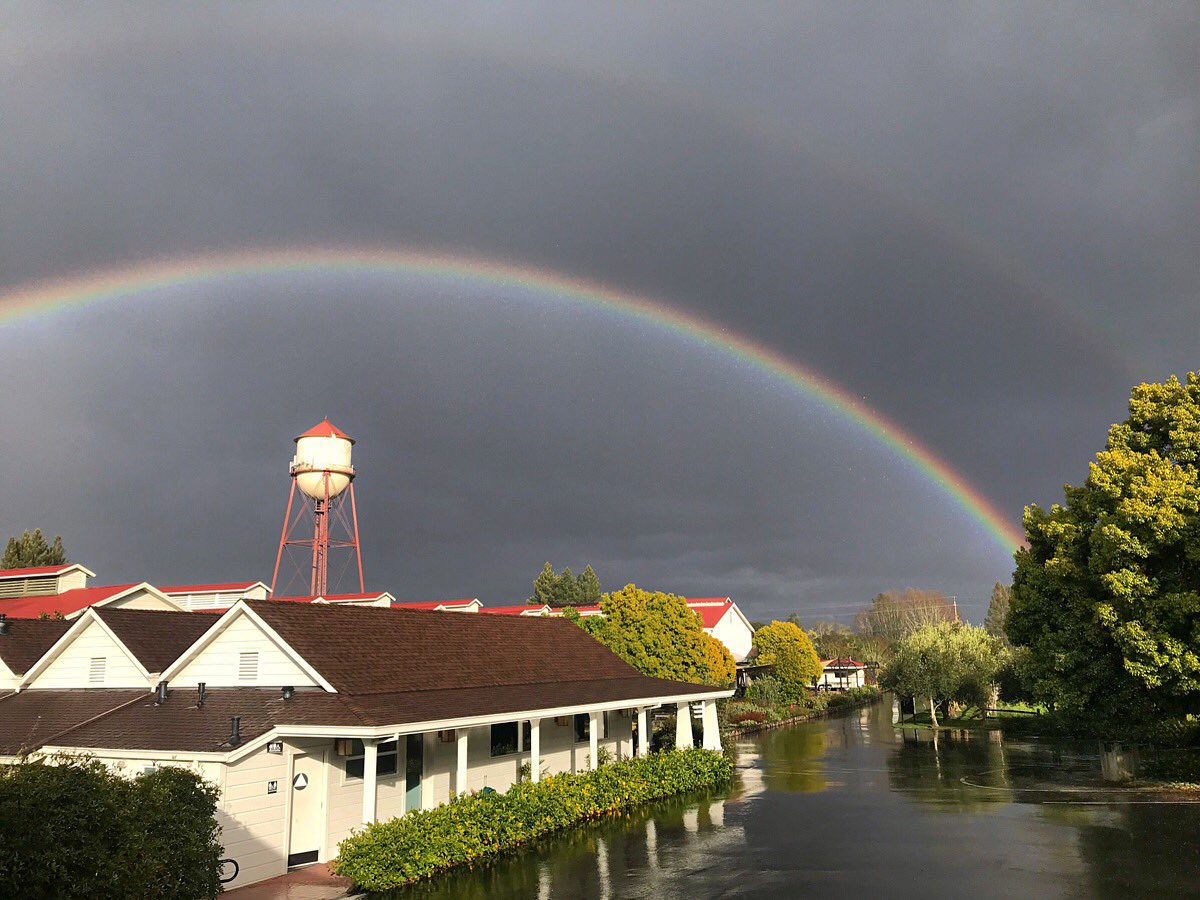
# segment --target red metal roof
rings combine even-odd
[[[505,615],[540,614],[548,607],[541,605],[522,604],[518,605],[514,605],[490,607],[483,607],[480,611],[486,613]]]
[[[376,600],[384,596],[387,592],[378,592],[354,593],[315,595],[300,595],[273,597],[271,599],[284,602],[312,603],[319,598],[331,602],[339,602],[359,600]]]
[[[120,585],[102,586],[74,589],[55,595],[42,595],[0,599],[0,612],[13,619],[37,618],[44,613],[49,616],[58,614],[69,616],[95,604],[135,587],[138,583]]]
[[[211,593],[243,591],[259,583],[260,582],[242,582],[238,583],[201,584],[189,585],[177,585],[158,588],[164,593],[170,594],[175,593]]]
[[[12,579],[33,577],[59,574],[73,567],[77,564],[58,565],[0,570],[0,579]]]
[[[478,602],[475,598],[434,601],[407,602],[397,601],[392,602],[392,608],[423,609],[436,609],[440,607],[455,607],[466,606]]]
[[[821,660],[821,664],[823,668],[851,668],[855,667],[860,668],[865,668],[865,664],[847,657],[845,658],[838,658]]]
[[[350,441],[352,444],[356,442],[342,431],[335,426],[327,419],[323,419],[322,421],[297,437],[295,440],[307,437],[332,437],[341,438]]]
[[[707,629],[714,628],[733,605],[729,597],[717,597],[715,598],[684,598],[689,608],[698,613],[702,620],[703,627]]]

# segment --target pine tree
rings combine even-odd
[[[984,625],[985,630],[991,635],[999,639],[1007,646],[1008,642],[1005,629],[1011,598],[1011,588],[997,581],[993,588]]]
[[[539,574],[534,580],[533,585],[534,591],[532,596],[526,602],[532,605],[556,605],[554,601],[558,591],[558,577],[554,571],[551,563],[547,561]]]
[[[598,578],[590,563],[577,578],[579,605],[598,605],[601,600],[601,586]]]
[[[0,569],[13,569],[68,564],[63,546],[61,536],[56,536],[51,543],[47,543],[40,528],[24,531],[19,538],[15,536],[9,539],[3,557],[0,561]]]

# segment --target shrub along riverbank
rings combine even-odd
[[[334,868],[339,875],[351,878],[358,889],[375,892],[398,887],[458,866],[470,864],[522,846],[548,834],[591,819],[624,811],[650,801],[725,786],[732,777],[732,762],[721,753],[698,749],[659,753],[604,765],[593,772],[551,775],[536,783],[523,782],[513,785],[506,793],[467,794],[431,810],[413,811],[400,818],[372,824],[341,842]]]
[[[882,695],[877,687],[854,688],[844,692],[818,693],[807,690],[792,695],[780,689],[773,678],[767,677],[758,680],[752,685],[745,698],[728,702],[725,708],[725,719],[730,728],[740,730],[798,719],[811,718],[841,709],[877,701]]]

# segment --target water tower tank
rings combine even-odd
[[[355,441],[326,419],[296,438],[296,452],[289,469],[300,491],[310,498],[322,500],[334,498],[346,490],[355,474],[351,461],[351,451]],[[326,492],[326,475],[328,475],[328,492]]]

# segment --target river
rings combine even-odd
[[[451,874],[397,893],[400,898],[550,898],[883,897],[1131,897],[1200,896],[1200,805],[1187,796],[1102,787],[1094,745],[1006,739],[994,732],[941,732],[902,730],[892,727],[889,703],[735,740],[738,777],[727,794],[659,804],[632,815],[566,833],[479,869]]]

